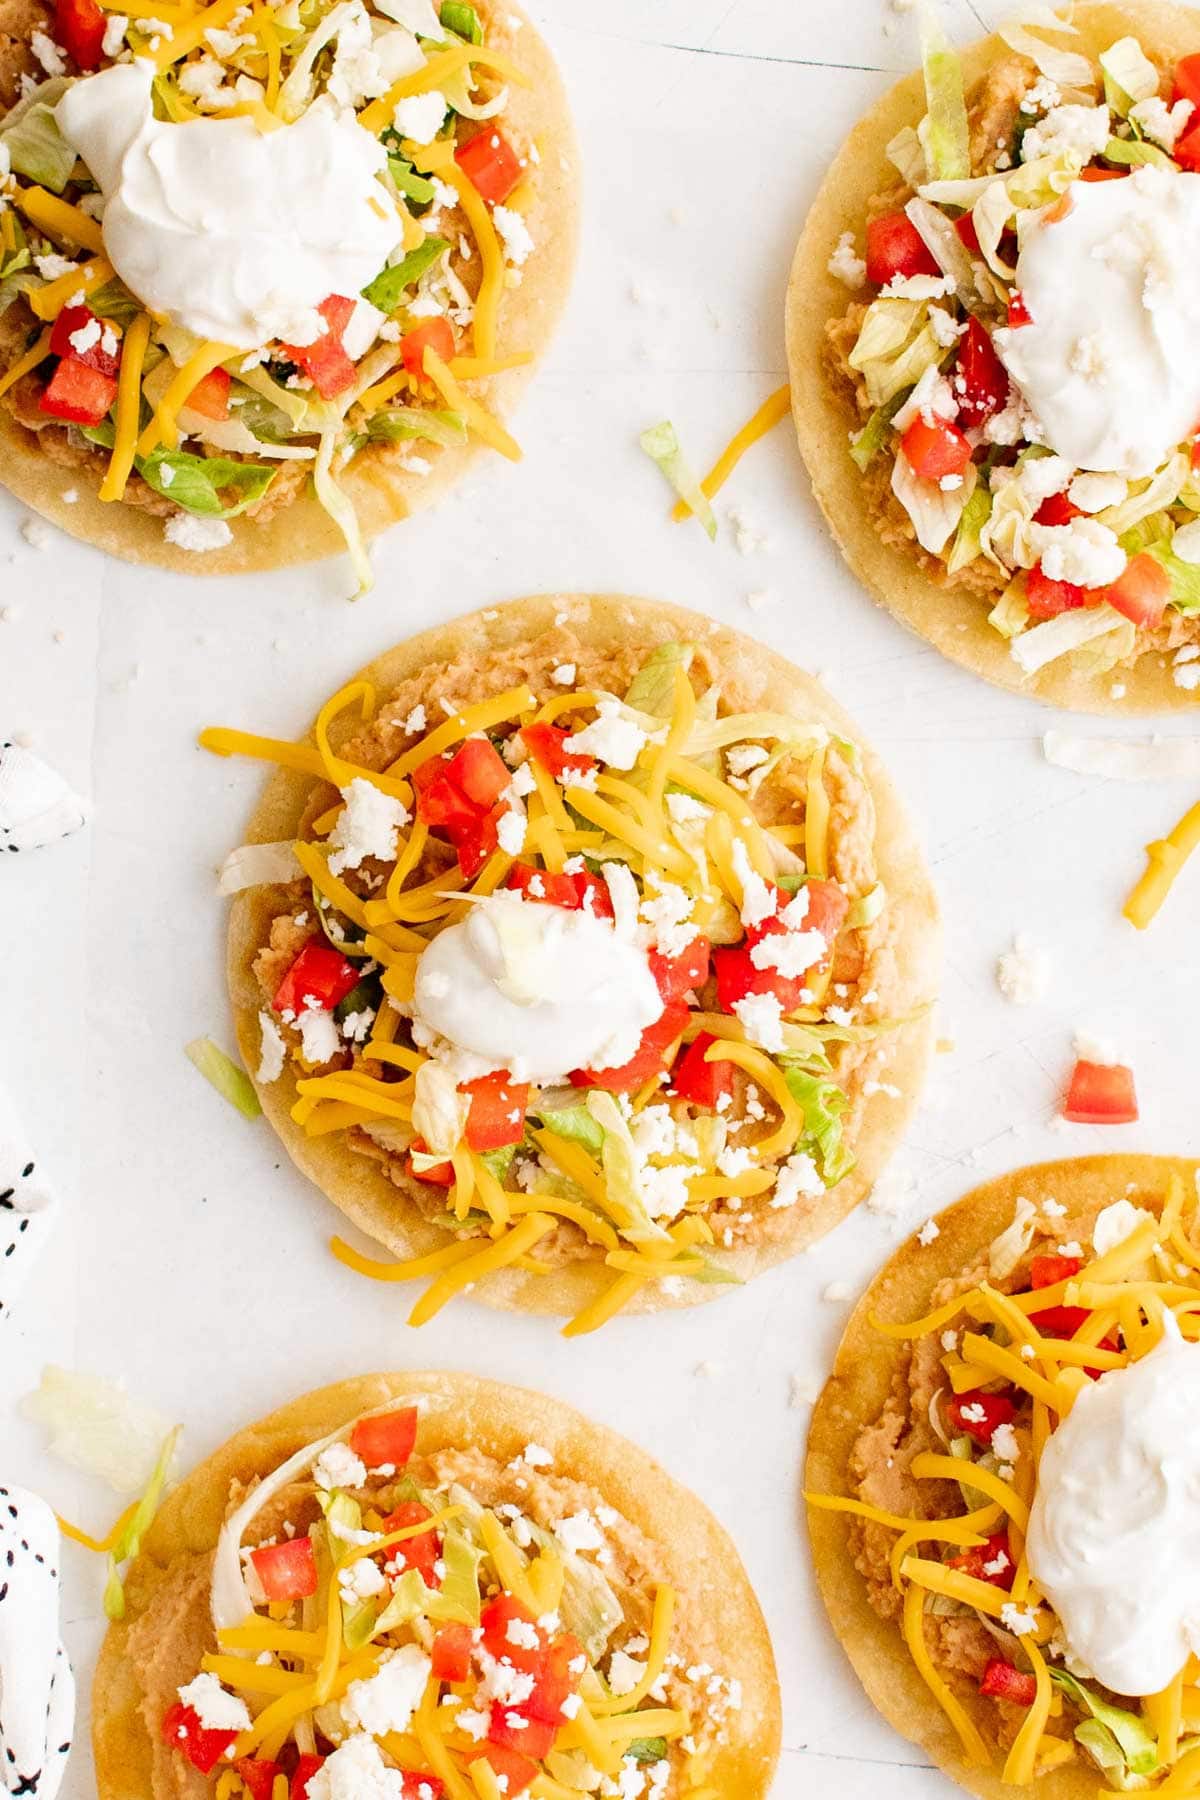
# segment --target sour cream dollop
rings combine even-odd
[[[55,108],[59,128],[90,169],[105,197],[102,231],[106,255],[127,286],[146,306],[201,337],[252,350],[272,340],[309,344],[319,334],[312,313],[331,294],[356,296],[379,272],[401,236],[400,220],[376,177],[387,159],[383,147],[347,113],[319,100],[294,124],[263,134],[249,117],[201,118],[173,124],[153,118],[151,66],[134,60],[73,83]]]
[[[490,1069],[508,1069],[515,1079],[550,1084],[563,1080],[573,1069],[618,1067],[635,1054],[642,1031],[661,1016],[664,1007],[643,948],[593,913],[522,901],[518,895],[498,894],[473,904],[465,920],[442,931],[423,954],[416,970],[413,1020]]]
[[[1140,1697],[1164,1689],[1200,1643],[1200,1437],[1200,1345],[1185,1342],[1170,1323],[1161,1343],[1147,1356],[1085,1388],[1042,1454],[1027,1543],[1030,1570],[1058,1613],[1070,1650],[1098,1679],[1118,1694]]]
[[[1079,468],[1136,477],[1151,474],[1195,428],[1200,415],[1200,362],[1194,351],[1200,332],[1200,176],[1147,166],[1125,179],[1071,185],[1067,215],[1050,223],[1043,214],[1024,234],[1015,277],[1032,323],[996,332],[996,348],[1044,431],[1046,443]]]

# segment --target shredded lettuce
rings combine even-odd
[[[646,1208],[639,1179],[640,1162],[628,1125],[613,1096],[605,1090],[593,1089],[588,1092],[586,1104],[590,1113],[605,1133],[600,1158],[609,1193],[630,1212],[632,1222],[623,1232],[634,1243],[669,1241],[665,1229],[652,1220]]]
[[[428,1058],[417,1071],[412,1107],[412,1123],[415,1136],[421,1138],[436,1160],[441,1160],[453,1152],[462,1140],[470,1108],[470,1096],[460,1092],[454,1076],[446,1065]]]
[[[1144,1776],[1154,1773],[1159,1766],[1156,1740],[1140,1717],[1101,1699],[1079,1680],[1064,1670],[1052,1667],[1049,1671],[1051,1681],[1077,1704],[1085,1708],[1095,1720],[1105,1727],[1117,1744],[1131,1773]]]
[[[109,1554],[103,1601],[105,1614],[113,1622],[124,1617],[125,1601],[120,1569],[123,1564],[137,1555],[143,1538],[157,1512],[174,1457],[182,1427],[175,1426],[165,1437],[149,1481],[134,1511],[115,1541]]]
[[[1027,1198],[1020,1196],[1016,1201],[1012,1221],[990,1242],[988,1254],[989,1277],[995,1280],[1005,1279],[1012,1272],[1030,1247],[1036,1220],[1036,1208]]]
[[[190,1041],[185,1048],[186,1055],[201,1074],[217,1092],[247,1119],[256,1119],[261,1113],[261,1106],[253,1086],[245,1072],[210,1038],[204,1037]]]
[[[466,4],[461,0],[443,0],[440,10],[440,24],[471,44],[478,45],[483,44],[483,33],[480,19],[473,6]]]
[[[313,472],[313,483],[317,499],[342,533],[358,584],[354,598],[361,598],[374,587],[374,575],[355,509],[332,475],[332,459],[338,442],[338,426],[333,426],[321,433],[318,453]]]
[[[963,179],[970,175],[970,141],[961,62],[946,38],[934,0],[922,0],[920,11],[920,33],[927,111],[918,133],[930,175],[935,179]]]
[[[716,518],[710,501],[683,455],[673,423],[665,421],[640,433],[640,447],[658,466],[667,481],[700,522],[710,539],[715,541],[717,530]]]
[[[884,405],[877,407],[861,430],[851,441],[850,454],[857,467],[865,473],[876,456],[888,441],[894,417],[911,394],[913,388],[907,387],[897,392]]]
[[[1166,571],[1170,584],[1169,604],[1185,615],[1200,612],[1200,565],[1187,562],[1174,554],[1169,538],[1149,545],[1147,551]]]
[[[663,1738],[638,1738],[629,1742],[623,1753],[626,1758],[630,1758],[638,1763],[656,1763],[667,1757],[668,1751],[667,1741]]]
[[[804,1128],[794,1147],[795,1152],[810,1154],[827,1188],[834,1186],[844,1178],[854,1166],[855,1158],[844,1142],[842,1119],[848,1105],[847,1096],[836,1083],[792,1061],[778,1058],[789,1092],[804,1112]]]
[[[1190,460],[1187,453],[1180,451],[1171,457],[1147,483],[1137,483],[1137,492],[1130,492],[1123,501],[1097,515],[1098,522],[1113,531],[1119,538],[1137,524],[1151,515],[1175,504],[1190,473]]]
[[[949,217],[928,199],[917,195],[906,204],[905,212],[943,274],[950,279],[959,298],[966,300],[976,298],[975,267],[972,255],[963,243]]]
[[[873,407],[882,407],[903,389],[913,387],[928,367],[939,362],[945,353],[928,322],[927,302],[900,297],[875,299],[866,310],[857,342],[848,357],[849,365],[863,375],[868,399]]]
[[[1110,138],[1103,153],[1105,160],[1125,166],[1135,166],[1150,164],[1170,170],[1176,169],[1177,165],[1163,149],[1145,140],[1119,138],[1114,136]]]
[[[1136,38],[1125,36],[1100,53],[1098,60],[1103,74],[1105,101],[1110,108],[1125,118],[1133,104],[1157,95],[1159,86],[1159,71],[1145,54]]]
[[[445,1570],[440,1590],[444,1600],[455,1607],[463,1615],[462,1622],[474,1626],[478,1624],[481,1606],[478,1570],[484,1552],[458,1526],[450,1525],[444,1533],[442,1559]]]
[[[580,1143],[591,1155],[599,1157],[603,1149],[605,1133],[602,1127],[593,1116],[585,1102],[559,1109],[541,1111],[536,1115],[547,1129],[564,1139]]]
[[[645,660],[634,676],[624,697],[626,706],[656,718],[669,719],[674,714],[675,670],[680,667],[685,673],[690,669],[695,653],[695,645],[670,642],[658,646]]]
[[[1049,7],[1034,0],[1027,0],[1016,18],[1000,24],[998,34],[1009,48],[1031,60],[1040,73],[1062,87],[1090,90],[1096,86],[1092,64],[1086,56],[1049,45],[1033,35],[1026,27],[1032,25],[1061,34],[1078,35],[1077,28],[1062,18]]]
[[[23,1399],[19,1410],[48,1430],[50,1451],[65,1463],[103,1480],[119,1495],[132,1495],[144,1489],[152,1476],[164,1437],[171,1428],[170,1420],[156,1410],[130,1396],[120,1384],[50,1364],[44,1367],[38,1388]]]
[[[907,185],[915,189],[930,178],[918,132],[913,127],[906,125],[891,139],[886,147],[887,158],[899,172]]]
[[[870,890],[852,903],[846,919],[847,926],[852,929],[863,928],[873,923],[881,914],[887,904],[887,893],[884,882],[877,882]]]
[[[410,163],[401,156],[392,153],[388,160],[389,174],[398,191],[418,207],[424,208],[432,203],[435,192],[432,182],[417,173]]]
[[[29,108],[17,122],[0,132],[0,144],[7,150],[12,170],[58,195],[66,188],[77,159],[77,153],[59,131],[52,106],[39,102]]]
[[[366,436],[369,441],[393,442],[422,439],[450,447],[465,442],[467,435],[466,421],[460,413],[441,409],[397,407],[373,414],[367,425]]]
[[[988,615],[988,623],[1005,638],[1013,638],[1025,629],[1030,619],[1023,579],[1013,579]]]
[[[952,574],[974,562],[982,553],[981,533],[991,515],[992,503],[990,491],[985,483],[979,482],[963,509],[947,564],[948,572]]]
[[[684,751],[690,760],[747,740],[771,740],[810,751],[828,744],[829,732],[823,725],[806,723],[790,715],[772,711],[729,714],[694,726]]]
[[[1068,611],[1035,626],[1013,639],[1010,653],[1026,675],[1036,673],[1053,661],[1128,623],[1112,606],[1105,602],[1098,606]]]
[[[423,275],[448,247],[448,240],[430,234],[419,247],[411,251],[399,262],[382,270],[362,292],[362,297],[382,312],[389,315],[395,311],[405,291],[416,284]]]
[[[265,464],[250,463],[217,457],[209,458],[178,450],[169,450],[159,446],[147,457],[137,459],[137,470],[150,487],[190,513],[203,517],[226,519],[239,515],[262,498],[271,486],[278,470]]]
[[[913,524],[918,542],[925,551],[940,556],[951,536],[956,532],[977,481],[977,470],[969,464],[959,488],[946,491],[936,482],[921,478],[913,470],[905,456],[898,454],[892,468],[891,487]]]
[[[250,887],[289,882],[298,878],[301,872],[295,857],[292,839],[273,842],[241,845],[225,858],[218,876],[218,894],[222,897],[229,897]]]

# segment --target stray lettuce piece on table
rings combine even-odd
[[[710,539],[716,541],[717,521],[710,501],[683,455],[673,423],[664,421],[642,432],[639,439],[640,447],[658,466],[671,487],[690,509],[703,526]]]
[[[921,46],[927,109],[919,134],[931,180],[964,180],[970,176],[970,138],[961,61],[946,38],[936,7],[931,0],[922,0],[920,7]]]
[[[249,1077],[211,1038],[203,1037],[192,1041],[185,1048],[185,1052],[192,1063],[218,1093],[248,1119],[258,1118],[262,1108]]]
[[[158,1509],[173,1460],[182,1428],[176,1425],[166,1437],[146,1489],[126,1522],[114,1539],[108,1557],[108,1568],[103,1600],[105,1614],[110,1620],[117,1621],[123,1617],[125,1606],[124,1589],[120,1572],[121,1566],[138,1555],[142,1540]]]

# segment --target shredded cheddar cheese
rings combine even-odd
[[[1124,908],[1124,916],[1139,930],[1146,930],[1161,907],[1187,860],[1200,844],[1200,803],[1196,803],[1166,837],[1147,846],[1148,868],[1129,896]]]
[[[723,486],[746,452],[786,416],[790,409],[790,387],[784,386],[773,393],[754,414],[735,434],[699,485],[710,501]],[[692,508],[681,499],[673,508],[672,517],[675,522],[682,522],[691,516]]]

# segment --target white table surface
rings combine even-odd
[[[910,22],[876,0],[541,0],[532,8],[562,63],[584,149],[583,249],[568,318],[517,421],[526,461],[482,465],[441,510],[399,527],[377,545],[378,590],[349,606],[342,563],[214,583],[131,569],[58,535],[40,552],[21,538],[22,511],[0,493],[0,601],[20,615],[0,625],[0,732],[23,732],[95,801],[94,824],[59,848],[6,861],[0,879],[0,1069],[63,1188],[69,1211],[0,1342],[0,1476],[27,1483],[97,1530],[120,1508],[106,1490],[52,1460],[15,1406],[49,1360],[114,1377],[185,1424],[184,1462],[203,1456],[237,1427],[309,1386],[377,1367],[460,1367],[547,1389],[628,1433],[700,1494],[736,1535],[774,1636],[786,1710],[776,1796],[932,1798],[950,1787],[876,1717],[845,1665],[814,1596],[797,1492],[808,1409],[789,1407],[790,1378],[822,1375],[850,1303],[821,1298],[832,1282],[856,1292],[906,1230],[986,1176],[1041,1157],[1114,1149],[1200,1152],[1194,1033],[1200,971],[1175,950],[1197,908],[1194,870],[1154,930],[1137,936],[1118,913],[1143,851],[1197,797],[1189,783],[1129,787],[1078,777],[1044,763],[1038,734],[1069,721],[952,668],[868,602],[825,539],[786,423],[745,462],[723,495],[768,536],[755,556],[666,522],[662,480],[635,447],[640,428],[669,415],[698,466],[782,379],[783,288],[795,239],[826,162],[860,112],[914,60]],[[265,1123],[246,1124],[209,1090],[183,1056],[184,1042],[205,1032],[230,1045],[214,867],[239,838],[262,777],[255,765],[218,762],[193,747],[197,729],[217,721],[289,737],[361,661],[433,621],[528,592],[612,589],[676,599],[757,635],[827,679],[889,761],[927,845],[947,921],[941,1057],[888,1185],[898,1216],[865,1209],[810,1254],[690,1314],[615,1322],[594,1338],[564,1343],[549,1322],[457,1304],[417,1336],[403,1325],[407,1297],[339,1269],[325,1247],[337,1214],[289,1167]],[[1141,1125],[1107,1131],[1053,1124],[1077,1026],[1115,1036],[1136,1068]],[[67,1635],[85,1693],[100,1629],[100,1563],[68,1547],[64,1602]],[[1043,1003],[1018,1010],[996,992],[994,961],[1021,929],[1053,954],[1054,981]],[[1004,0],[947,0],[952,29],[965,42]],[[83,1704],[67,1800],[94,1795]]]

